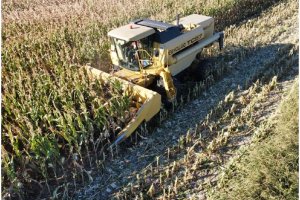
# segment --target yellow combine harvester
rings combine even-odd
[[[154,91],[147,89],[159,80],[163,83],[166,95],[169,101],[173,101],[176,97],[176,89],[171,78],[189,67],[195,59],[201,53],[202,49],[209,46],[215,42],[219,42],[220,50],[223,46],[223,40],[224,36],[223,32],[214,33],[214,18],[207,16],[193,14],[182,18],[177,17],[177,20],[172,23],[167,23],[146,19],[136,20],[124,26],[114,29],[108,33],[111,43],[110,53],[113,66],[113,71],[111,74],[89,67],[88,68],[93,74],[99,76],[101,80],[105,82],[112,79],[118,79],[123,85],[124,90],[130,90],[134,95],[135,101],[140,103],[141,106],[132,121],[119,133],[117,138],[113,145],[116,145],[131,135],[140,124],[144,121],[148,121],[159,112],[161,105],[161,95]]]

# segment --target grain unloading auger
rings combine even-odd
[[[177,16],[177,20],[171,23],[167,23],[148,19],[135,20],[127,25],[114,29],[108,33],[111,43],[110,54],[113,66],[113,71],[111,75],[105,72],[95,69],[89,68],[90,71],[99,76],[104,81],[115,78],[119,79],[123,84],[125,90],[129,89],[134,94],[134,98],[142,104],[135,116],[132,120],[118,136],[113,145],[118,144],[132,134],[137,127],[144,121],[149,121],[153,116],[159,112],[161,105],[161,95],[156,92],[145,88],[152,88],[164,87],[164,93],[169,101],[173,101],[176,97],[176,89],[173,83],[173,77],[188,68],[192,63],[196,57],[200,56],[202,49],[210,46],[214,43],[218,41],[220,49],[223,48],[223,40],[224,36],[223,32],[214,33],[214,20],[212,17],[194,14],[181,18]]]

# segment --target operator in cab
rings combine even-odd
[[[129,64],[129,68],[130,68],[137,71],[138,70],[139,70],[138,62],[137,47],[136,42],[130,42],[132,43],[127,43],[130,45],[126,45],[124,48],[125,57],[126,57]]]

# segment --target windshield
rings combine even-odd
[[[124,42],[126,41],[120,39],[114,38],[115,43],[115,47],[122,67],[135,71],[139,71],[140,70],[140,66],[144,68],[151,65],[151,57],[147,51],[151,48],[151,46],[148,38],[146,38],[147,40],[144,39],[140,41],[136,41]]]
[[[125,42],[125,41],[120,39],[114,38],[116,50],[117,50],[117,54],[119,58],[121,66],[131,70],[138,71],[139,71],[139,69],[138,60],[136,55],[137,47],[135,43],[136,42]]]

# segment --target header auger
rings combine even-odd
[[[195,59],[197,55],[201,54],[202,49],[209,46],[217,41],[221,50],[223,47],[223,40],[224,36],[223,32],[214,33],[214,20],[212,17],[194,14],[175,20],[173,23],[168,23],[146,19],[137,20],[108,32],[108,35],[111,41],[110,54],[113,66],[113,73],[109,74],[100,70],[89,68],[92,73],[100,77],[101,81],[106,81],[110,79],[116,78],[122,82],[125,90],[129,89],[134,92],[135,101],[142,104],[135,116],[125,129],[119,133],[113,145],[116,145],[131,135],[139,125],[144,121],[149,121],[153,116],[159,112],[161,105],[161,95],[154,91],[147,89],[159,79],[163,82],[164,89],[168,100],[173,101],[176,97],[176,89],[173,83],[173,77],[189,67]]]

